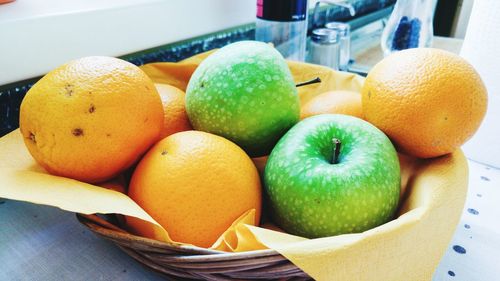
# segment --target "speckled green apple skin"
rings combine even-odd
[[[295,85],[289,69],[281,54],[269,45],[261,42],[253,41],[240,41],[226,46],[215,52],[202,62],[192,75],[187,88],[186,99],[186,110],[191,123],[195,129],[216,134],[231,140],[240,146],[252,157],[267,155],[285,132],[299,121],[300,111],[300,103]]]
[[[272,151],[265,168],[264,179],[265,188],[270,202],[275,222],[289,233],[310,238],[326,237],[340,234],[361,232],[382,224],[393,218],[398,205],[400,189],[400,168],[396,150],[386,135],[368,122],[349,116],[337,114],[326,114],[307,118],[296,125],[283,136]],[[330,164],[333,153],[333,137],[342,141],[338,164]]]

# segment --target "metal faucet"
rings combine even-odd
[[[315,25],[318,20],[319,15],[318,14],[320,3],[325,3],[330,5],[339,6],[348,9],[351,16],[354,16],[356,13],[354,6],[346,0],[320,0],[316,2],[313,13],[313,21],[312,23],[314,27]]]

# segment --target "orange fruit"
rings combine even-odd
[[[67,177],[88,182],[98,182],[110,179],[131,165],[153,144],[158,140],[163,124],[163,110],[161,101],[153,83],[145,73],[133,64],[112,57],[85,57],[65,64],[51,71],[36,83],[28,92],[22,102],[20,109],[20,129],[27,147],[34,159],[51,174]]]
[[[362,90],[362,102],[363,110],[366,120],[370,122],[386,133],[401,152],[422,158],[430,158],[450,153],[462,145],[475,133],[483,119],[487,108],[487,91],[479,75],[472,66],[461,57],[446,51],[427,48],[416,48],[395,53],[387,57],[380,62],[369,72]]]
[[[127,186],[127,182],[124,175],[122,174],[121,174],[117,177],[109,180],[98,184],[101,187],[112,190],[122,193],[126,194]]]
[[[359,118],[363,118],[361,99],[361,94],[353,91],[338,90],[334,91],[330,91],[322,93],[308,101],[301,109],[301,119],[303,119],[314,115],[325,114],[342,114],[354,116]]]
[[[143,158],[139,163],[132,177],[129,187],[128,195],[160,224],[166,229],[172,239],[177,242],[187,243],[202,247],[210,247],[231,224],[245,212],[251,209],[256,209],[256,217],[255,224],[259,223],[261,208],[261,186],[258,172],[252,161],[241,148],[227,139],[208,133],[197,131],[186,131],[174,134],[157,143]],[[151,224],[128,216],[127,222],[130,229],[137,234],[151,238],[160,240],[162,238],[156,237]]]
[[[161,138],[168,136],[177,132],[192,130],[192,128],[187,115],[185,107],[185,93],[181,90],[177,88],[170,85],[164,84],[160,84],[156,83],[155,86],[161,98],[164,110],[164,125],[163,129],[161,133]]]

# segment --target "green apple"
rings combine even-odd
[[[398,205],[400,186],[400,169],[396,150],[386,135],[370,123],[351,116],[336,114],[324,114],[305,119],[288,131],[280,140],[270,155],[264,171],[264,182],[275,223],[291,234],[312,238],[364,231],[384,223],[393,218]]]
[[[200,64],[193,74],[189,82],[186,93],[186,110],[191,123],[195,129],[216,134],[231,140],[240,146],[252,157],[267,155],[283,134],[299,120],[300,112],[300,104],[296,88],[290,71],[286,62],[279,52],[269,45],[261,42],[253,41],[242,41],[228,45],[213,53]]]

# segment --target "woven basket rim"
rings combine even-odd
[[[272,249],[254,250],[242,252],[227,252],[199,247],[194,245],[166,242],[156,240],[135,235],[128,232],[106,221],[95,214],[89,215],[78,213],[76,215],[78,221],[96,233],[111,238],[122,238],[126,236],[129,238],[133,238],[142,243],[145,243],[152,246],[167,249],[174,249],[178,251],[195,252],[202,256],[185,256],[186,260],[196,261],[197,260],[201,261],[205,258],[209,258],[213,260],[221,261],[226,260],[245,259],[255,257],[261,257],[277,255],[281,255],[276,250]],[[101,228],[95,227],[94,225],[89,223],[90,222],[103,226]],[[109,228],[110,226],[117,229],[113,231]]]
[[[307,274],[278,252],[272,249],[257,250],[233,253],[207,249],[191,245],[163,242],[134,235],[95,214],[88,215],[77,213],[76,216],[79,222],[97,235],[114,243],[127,254],[145,266],[170,278],[175,278],[205,280],[248,280],[252,279],[269,280],[284,280],[292,278],[294,280],[309,280],[310,278]]]

